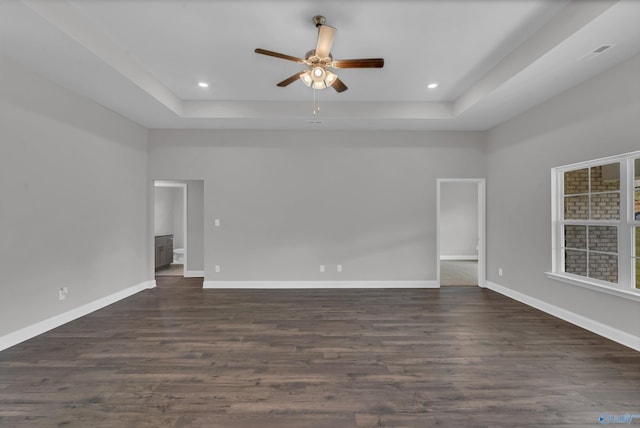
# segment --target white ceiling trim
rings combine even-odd
[[[507,106],[520,105],[514,113],[502,111],[501,119],[506,120],[505,114],[515,114],[528,106],[526,101],[522,103],[513,82],[519,81],[521,94],[523,75],[540,88],[540,83],[531,80],[531,73],[542,63],[548,64],[550,59],[558,60],[554,53],[569,41],[583,40],[580,34],[611,9],[620,15],[620,7],[612,8],[617,4],[624,4],[630,1],[606,0],[591,1],[571,0],[564,7],[549,11],[540,28],[531,27],[528,34],[521,32],[521,37],[512,40],[524,40],[518,47],[504,55],[490,71],[478,77],[472,86],[452,101],[340,101],[333,99],[322,100],[322,119],[348,127],[348,123],[373,129],[379,126],[389,126],[394,121],[403,126],[420,127],[438,127],[438,120],[443,122],[442,128],[483,129],[498,123],[496,117],[488,117],[500,105]],[[313,118],[310,101],[204,100],[182,99],[123,47],[72,4],[65,0],[21,0],[26,6],[87,52],[105,64],[128,82],[140,89],[139,100],[146,100],[146,105],[136,111],[142,124],[155,113],[163,125],[171,127],[234,127],[242,123],[244,128],[282,126],[286,120],[294,120],[290,125],[295,127]],[[120,105],[121,111],[127,112],[126,106]],[[610,15],[605,21],[612,23]],[[590,64],[592,71],[597,68]],[[153,119],[149,122],[160,123]]]
[[[88,50],[155,99],[179,116],[182,116],[183,102],[179,98],[124,50],[115,44],[111,39],[96,28],[66,1],[54,1],[22,0],[25,4],[49,22]]]
[[[518,48],[510,53],[468,91],[455,101],[454,115],[458,116],[504,84],[539,59],[598,17],[619,1],[617,0],[608,0],[601,2],[588,2],[573,0],[565,8]]]
[[[308,109],[308,103],[295,102],[235,101],[188,101],[180,99],[137,61],[93,25],[66,1],[23,0],[25,4],[41,16],[87,49],[181,118],[264,118],[282,115],[298,117]],[[450,119],[456,117],[488,95],[546,53],[615,4],[616,0],[577,5],[578,0],[574,0],[569,5],[540,31],[507,56],[468,91],[452,103],[387,102],[374,104],[362,102],[327,102],[325,110],[331,112],[331,117],[387,119]]]
[[[424,102],[380,102],[376,103],[364,102],[350,102],[322,101],[322,118],[362,119],[450,119],[454,117],[452,103]],[[278,117],[309,118],[313,108],[309,102],[291,101],[183,101],[182,118],[271,118]]]

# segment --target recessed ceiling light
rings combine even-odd
[[[209,84],[205,82],[198,82],[198,86],[202,88],[208,88],[209,86]]]
[[[430,89],[434,89],[438,87],[438,83],[434,83],[436,82],[432,83],[431,83],[427,85],[427,88]]]

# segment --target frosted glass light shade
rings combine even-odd
[[[304,84],[315,89],[322,89],[331,86],[337,80],[337,75],[332,72],[321,67],[316,67],[311,70],[307,70],[302,73],[300,77]]]

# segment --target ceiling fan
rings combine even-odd
[[[338,92],[342,92],[348,89],[347,87],[331,69],[354,68],[382,68],[384,64],[384,58],[334,60],[331,54],[331,50],[334,40],[336,29],[325,24],[326,20],[324,16],[314,16],[313,21],[318,29],[318,37],[316,49],[307,52],[304,59],[260,48],[254,49],[256,53],[292,61],[306,65],[308,69],[299,72],[278,83],[277,86],[284,87],[299,79],[307,86],[317,89],[332,87]]]

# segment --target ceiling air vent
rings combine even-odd
[[[594,49],[579,59],[581,61],[589,61],[595,58],[596,57],[609,49],[615,45],[602,45],[595,49]]]
[[[598,48],[594,50],[593,49],[593,53],[601,53],[606,50],[612,47],[610,46],[612,45],[603,45]]]

